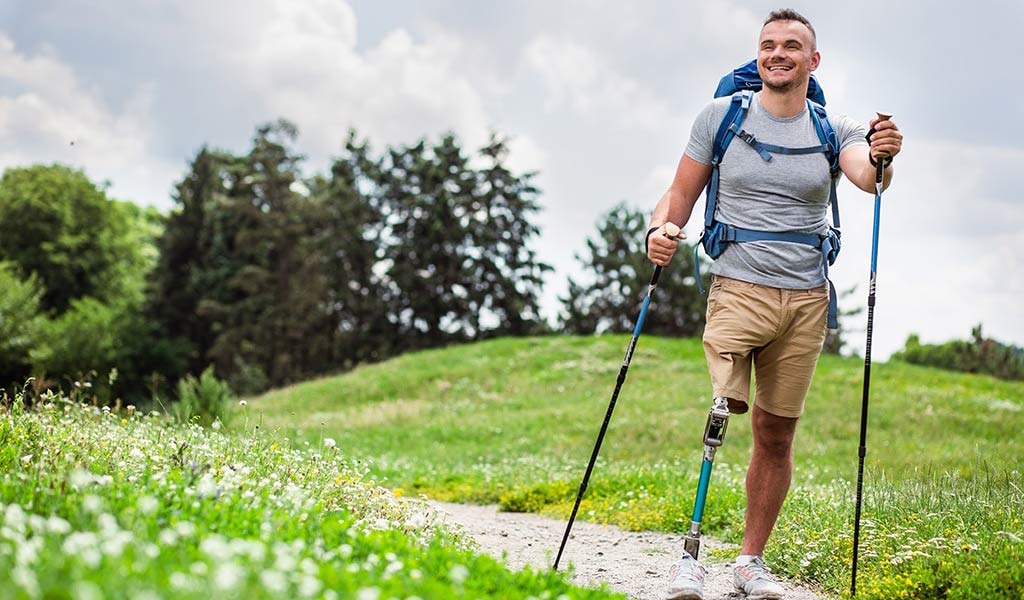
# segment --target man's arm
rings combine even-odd
[[[875,193],[876,167],[869,162],[869,155],[876,160],[883,160],[883,157],[894,157],[901,149],[903,135],[892,120],[880,121],[876,118],[870,122],[870,126],[875,129],[875,133],[871,136],[870,146],[860,145],[849,147],[840,154],[840,166],[844,175],[859,188],[868,193]],[[889,187],[893,174],[893,168],[890,163],[883,171],[883,189]]]
[[[683,227],[689,219],[694,205],[701,192],[706,185],[712,173],[712,167],[701,163],[684,154],[679,161],[673,182],[657,204],[649,224],[648,231],[652,228],[661,228],[667,221]],[[678,241],[653,232],[648,238],[648,257],[654,263],[661,266],[668,265],[678,246]]]

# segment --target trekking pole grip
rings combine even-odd
[[[869,148],[869,158],[871,163],[876,166],[880,165],[883,168],[892,162],[892,157],[887,155],[881,156],[879,161],[876,162],[873,156],[871,156]],[[891,120],[893,114],[889,113],[876,111],[879,123],[885,121]],[[871,138],[877,130],[873,127],[871,127],[865,137],[870,146]]]

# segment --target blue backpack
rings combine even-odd
[[[703,294],[697,251],[702,247],[710,258],[714,259],[721,255],[728,243],[759,241],[779,241],[806,244],[821,250],[824,275],[829,286],[828,328],[837,329],[837,300],[835,288],[828,276],[828,266],[834,263],[840,251],[840,225],[836,186],[840,172],[838,138],[826,115],[824,95],[815,77],[811,74],[807,97],[808,110],[821,143],[817,146],[798,148],[783,147],[762,142],[741,128],[754,92],[761,89],[762,83],[757,71],[756,61],[751,61],[723,77],[715,93],[715,97],[731,96],[731,103],[719,127],[713,143],[712,174],[707,187],[704,227],[699,242],[694,249],[694,260],[697,283]],[[794,155],[824,153],[829,162],[831,179],[830,201],[833,222],[826,234],[760,231],[741,228],[718,221],[715,217],[718,195],[720,164],[728,146],[734,138],[738,138],[752,147],[768,163],[774,154]]]

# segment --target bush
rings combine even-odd
[[[38,343],[41,336],[44,318],[40,313],[40,302],[43,292],[37,277],[31,275],[23,280],[16,267],[6,262],[0,262],[0,387],[13,383],[19,385],[24,382],[29,372],[29,351]]]
[[[1003,344],[993,339],[983,337],[980,324],[972,330],[972,340],[954,340],[940,344],[921,344],[919,338],[916,334],[909,337],[903,350],[895,354],[894,357],[909,363],[935,367],[962,372],[988,374],[1002,379],[1013,380],[1024,380],[1024,348]]]
[[[229,416],[228,405],[232,397],[230,387],[214,375],[212,367],[207,367],[197,380],[193,375],[188,375],[178,381],[178,400],[173,411],[175,416],[182,422],[189,422],[196,420],[205,426],[209,426],[215,421],[226,423]]]

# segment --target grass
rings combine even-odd
[[[369,462],[369,477],[405,494],[468,502],[500,502],[506,509],[535,511],[561,518],[567,517],[609,399],[628,339],[624,336],[505,339],[412,354],[336,377],[307,382],[252,399],[248,408],[260,414],[268,426],[313,443],[330,436],[350,454]],[[858,598],[1020,598],[1024,583],[1024,497],[1020,473],[1024,468],[1024,384],[891,362],[874,363]],[[689,519],[700,461],[701,435],[711,397],[700,341],[644,338],[640,342],[580,513],[581,518],[636,529],[682,531]],[[863,365],[857,358],[822,357],[796,440],[794,486],[767,551],[768,559],[784,574],[839,594],[849,586],[852,522]],[[717,454],[704,530],[735,542],[742,536],[743,478],[750,451],[749,418],[733,417],[725,447]]]
[[[247,598],[302,598],[371,600],[433,598],[623,599],[622,595],[570,586],[562,573],[526,570],[514,574],[491,558],[476,554],[461,534],[445,529],[422,503],[402,501],[365,479],[365,467],[348,459],[329,439],[311,445],[258,429],[258,420],[240,416],[243,432],[229,435],[192,425],[183,427],[158,414],[142,415],[130,410],[117,413],[53,397],[46,403],[27,410],[20,400],[0,407],[0,598]]]

